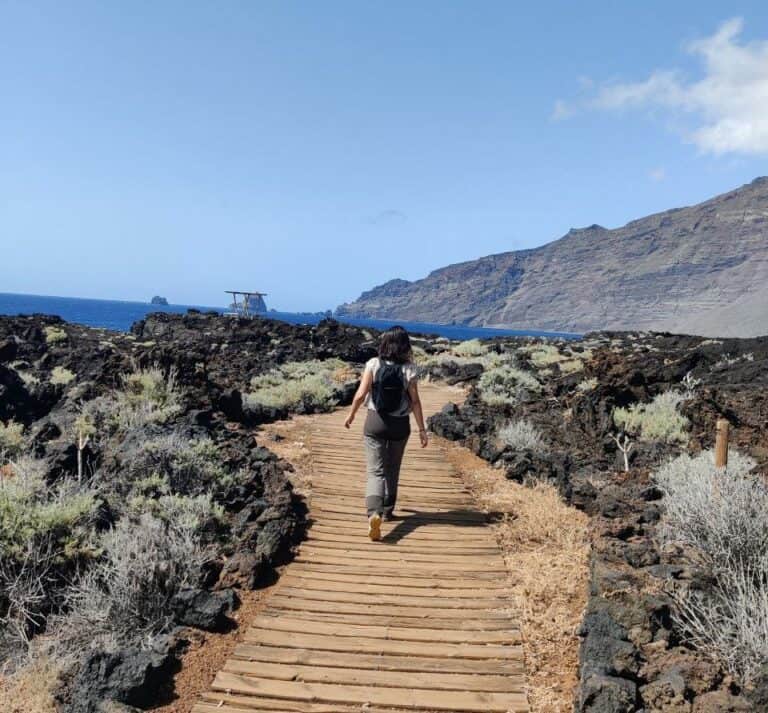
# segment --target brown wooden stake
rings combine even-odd
[[[729,430],[730,425],[728,420],[722,418],[717,420],[716,427],[715,460],[715,467],[726,469],[728,461],[728,452]]]

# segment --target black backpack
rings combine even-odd
[[[390,414],[399,409],[405,391],[403,369],[400,364],[389,364],[381,360],[374,380],[372,393],[373,403],[378,413],[383,414]]]

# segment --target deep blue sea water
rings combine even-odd
[[[152,312],[184,313],[190,308],[206,311],[213,310],[220,312],[229,311],[224,308],[189,305],[173,305],[163,306],[136,302],[0,293],[0,314],[11,315],[39,313],[57,315],[67,321],[119,331],[127,331],[132,324]],[[532,330],[512,330],[483,328],[455,325],[441,325],[428,323],[370,319],[345,318],[340,321],[358,326],[385,329],[395,324],[400,324],[413,333],[435,334],[453,339],[489,338],[496,336],[539,336],[576,338],[580,335]],[[276,312],[268,312],[263,316],[295,324],[314,324],[323,319],[323,315]]]

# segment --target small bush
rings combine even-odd
[[[678,411],[678,405],[684,400],[684,396],[678,393],[670,391],[658,395],[649,403],[634,404],[628,408],[615,408],[613,414],[614,422],[617,426],[633,433],[639,433],[642,440],[653,441],[662,441],[668,443],[686,442],[686,431],[689,426],[689,420]]]
[[[45,326],[45,337],[47,345],[52,345],[66,340],[68,336],[64,329],[52,326]]]
[[[64,479],[52,486],[47,485],[45,478],[45,464],[41,461],[26,456],[12,463],[13,476],[2,480],[0,484],[0,554],[13,557],[22,552],[28,542],[51,535],[63,551],[74,553],[88,538],[90,521],[96,506],[95,492],[81,486],[73,479]]]
[[[592,352],[589,348],[579,352],[573,352],[570,347],[564,345],[563,352],[557,344],[537,343],[521,348],[521,351],[529,352],[531,363],[538,369],[544,370],[555,365],[559,368],[561,373],[566,374],[574,373],[583,370],[585,361],[591,358]]]
[[[731,453],[727,472],[715,468],[712,451],[706,451],[693,458],[683,454],[662,468],[653,476],[664,494],[665,513],[660,531],[663,541],[683,546],[697,559],[712,579],[711,586],[695,589],[680,589],[673,591],[675,620],[691,644],[717,661],[742,683],[748,685],[768,660],[768,486],[763,478],[750,474],[756,462],[735,452]]]
[[[744,685],[749,686],[768,662],[768,560],[753,568],[744,567],[740,562],[735,562],[716,579],[712,589],[708,591],[689,590],[674,597],[676,606],[676,620],[685,633],[687,642],[720,664],[733,676]]]
[[[727,472],[715,468],[712,451],[705,451],[694,457],[684,454],[666,464],[655,473],[654,479],[665,495],[665,514],[662,531],[666,540],[684,544],[695,549],[708,567],[715,569],[726,567],[735,559],[740,559],[750,567],[758,566],[768,548],[768,489],[761,478],[749,475],[756,462],[734,451],[730,452]]]
[[[177,433],[171,433],[144,442],[127,465],[127,481],[131,486],[133,495],[144,495],[152,492],[185,495],[197,495],[209,492],[215,493],[233,484],[236,475],[229,472],[223,465],[223,459],[219,449],[212,440],[206,437],[190,440]]]
[[[463,357],[476,357],[485,355],[488,351],[488,346],[484,344],[478,339],[472,339],[463,341],[451,348],[451,352],[456,356]]]
[[[592,377],[587,379],[582,380],[576,387],[578,391],[583,392],[588,392],[593,390],[598,386],[598,381],[596,377]]]
[[[91,645],[94,639],[110,641],[120,646],[140,645],[148,648],[155,637],[169,630],[173,623],[172,600],[181,589],[198,585],[202,565],[208,556],[193,528],[185,521],[166,522],[145,513],[138,521],[122,520],[102,538],[103,558],[93,565],[68,591],[65,609],[70,613],[57,619],[51,628],[62,650]]]
[[[137,369],[123,378],[123,388],[108,395],[99,397],[85,403],[82,408],[81,414],[96,432],[112,433],[118,430],[127,431],[141,428],[150,423],[166,423],[182,411],[181,396],[175,384],[176,373],[173,368],[166,374],[158,366],[145,369]]]
[[[542,435],[538,429],[531,423],[525,419],[521,419],[516,421],[512,421],[499,430],[498,435],[500,440],[506,445],[516,449],[524,450],[541,451],[544,447],[544,440]]]
[[[96,505],[95,493],[70,479],[63,479],[51,487],[45,482],[46,468],[43,461],[26,456],[11,463],[11,475],[0,481],[0,659],[20,660],[26,653],[31,636],[42,628],[49,609],[57,603],[62,589],[61,572],[90,556],[92,552],[92,529]]]
[[[334,396],[336,386],[349,378],[349,369],[346,363],[336,359],[288,363],[266,374],[254,377],[251,381],[251,392],[245,395],[246,406],[294,410],[301,406],[318,411],[331,410],[337,403]]]
[[[192,532],[196,532],[203,526],[213,522],[222,523],[225,519],[225,512],[223,507],[213,502],[212,496],[208,493],[191,497],[167,493],[155,498],[140,496],[134,497],[129,504],[129,510],[133,516],[138,518],[147,513],[167,524],[180,526]]]
[[[4,424],[0,421],[0,454],[4,453],[9,457],[13,457],[22,451],[25,443],[23,432],[23,425],[12,420]]]
[[[163,422],[168,420],[179,412],[179,393],[175,386],[176,373],[174,368],[165,373],[157,366],[144,369],[138,369],[124,377],[123,389],[120,393],[122,401],[134,411],[151,414],[150,421]]]
[[[59,548],[51,535],[24,542],[24,548],[0,558],[0,662],[4,666],[21,664],[29,653],[29,642],[34,633],[43,627],[50,602],[56,598],[54,589]]]
[[[71,371],[61,366],[55,366],[51,372],[50,383],[56,385],[63,385],[65,386],[72,382],[75,378],[75,374]]]
[[[524,391],[538,393],[541,389],[541,385],[538,380],[529,373],[509,365],[501,365],[485,371],[479,379],[478,386],[481,398],[486,403],[493,406],[513,405],[518,402]]]

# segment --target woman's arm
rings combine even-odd
[[[408,391],[411,403],[411,407],[419,430],[419,436],[422,449],[428,445],[428,438],[425,426],[422,406],[418,390],[417,380],[413,378],[408,387]]]
[[[346,428],[350,428],[350,426],[354,420],[356,413],[363,404],[371,389],[373,378],[371,370],[366,369],[363,374],[360,384],[353,398],[350,411],[344,424]]]

